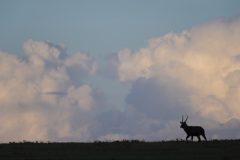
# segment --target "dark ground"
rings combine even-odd
[[[201,143],[195,142],[172,141],[162,142],[148,142],[132,141],[110,142],[79,143],[34,143],[28,142],[20,143],[0,144],[0,159],[3,160],[45,160],[49,159],[60,160],[74,160],[81,159],[92,160],[90,159],[99,160],[166,160],[240,160],[240,140],[218,140],[220,141],[199,142]]]

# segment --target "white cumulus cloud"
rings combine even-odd
[[[240,125],[240,43],[240,17],[229,19],[221,18],[192,28],[180,33],[169,33],[161,37],[150,40],[148,46],[135,51],[128,49],[123,49],[112,59],[111,63],[103,66],[100,71],[102,78],[96,75],[100,67],[90,55],[83,53],[68,54],[63,46],[49,42],[29,40],[23,44],[24,53],[22,57],[0,51],[0,142],[28,140],[75,141],[136,139],[155,140],[183,138],[185,133],[180,129],[179,124],[182,115],[189,114],[189,125],[203,125],[209,138],[239,138],[240,133],[237,129]],[[96,76],[94,80],[113,78],[114,83],[120,83],[123,87],[125,81],[130,88],[125,99],[126,105],[119,109],[109,105],[107,97],[97,88],[98,82],[94,88],[87,80],[91,76]],[[106,83],[99,83],[105,85],[100,88],[117,92],[118,88],[112,88]],[[117,74],[120,80],[115,79]],[[125,96],[122,94],[115,94],[119,96]],[[115,97],[120,99],[124,97]]]
[[[0,52],[0,98],[1,110],[0,117],[1,121],[0,128],[0,141],[40,140],[88,140],[90,136],[89,130],[89,126],[92,122],[90,117],[95,111],[96,104],[100,105],[103,103],[100,99],[96,97],[97,91],[91,86],[80,81],[90,75],[95,74],[97,67],[96,62],[88,55],[84,53],[77,53],[72,55],[66,54],[64,47],[47,42],[28,40],[24,45],[25,56],[21,57],[17,57],[16,55]]]
[[[132,83],[132,88],[126,100],[130,104],[139,111],[145,114],[151,118],[156,117],[161,121],[167,122],[171,120],[175,120],[180,118],[182,114],[188,114],[192,115],[193,122],[202,119],[202,123],[208,128],[213,127],[212,122],[220,123],[224,123],[233,118],[240,119],[240,110],[239,106],[240,102],[240,49],[240,18],[236,17],[229,19],[221,18],[192,28],[192,29],[184,31],[180,33],[169,33],[161,37],[150,40],[148,47],[133,51],[129,49],[124,49],[118,53],[118,74],[119,80],[124,82],[128,81]]]

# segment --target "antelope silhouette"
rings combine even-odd
[[[202,136],[205,140],[206,142],[207,140],[207,139],[205,135],[205,130],[200,126],[188,126],[186,122],[187,122],[188,118],[188,115],[185,121],[183,119],[184,119],[182,115],[182,120],[180,123],[181,124],[180,128],[181,128],[185,131],[187,135],[186,137],[186,141],[188,141],[188,139],[191,135],[191,139],[193,142],[193,136],[196,136],[198,138],[198,142],[202,141],[201,140],[200,136]]]

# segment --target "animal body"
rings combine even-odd
[[[187,122],[188,116],[187,117],[185,121],[183,119],[183,115],[182,117],[182,121],[179,123],[181,124],[180,128],[181,128],[185,131],[187,135],[186,137],[186,141],[188,141],[188,139],[190,136],[192,141],[193,141],[193,137],[195,136],[197,137],[199,142],[201,141],[200,135],[201,136],[205,139],[206,142],[207,140],[207,139],[205,135],[205,129],[204,131],[203,127],[199,126],[188,126],[186,122]]]

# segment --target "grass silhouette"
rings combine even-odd
[[[149,160],[157,159],[166,160],[209,160],[240,160],[240,140],[214,140],[206,142],[186,142],[181,140],[171,141],[151,142],[147,142],[136,140],[124,140],[122,141],[104,142],[98,141],[90,143],[84,143],[70,142],[66,143],[50,142],[46,143],[42,142],[28,142],[26,141],[17,143],[13,142],[6,144],[0,144],[0,159],[8,160],[12,159],[19,160],[38,160],[40,159],[45,160],[49,159],[60,160],[70,160],[85,159],[89,160],[93,159],[100,160]]]

